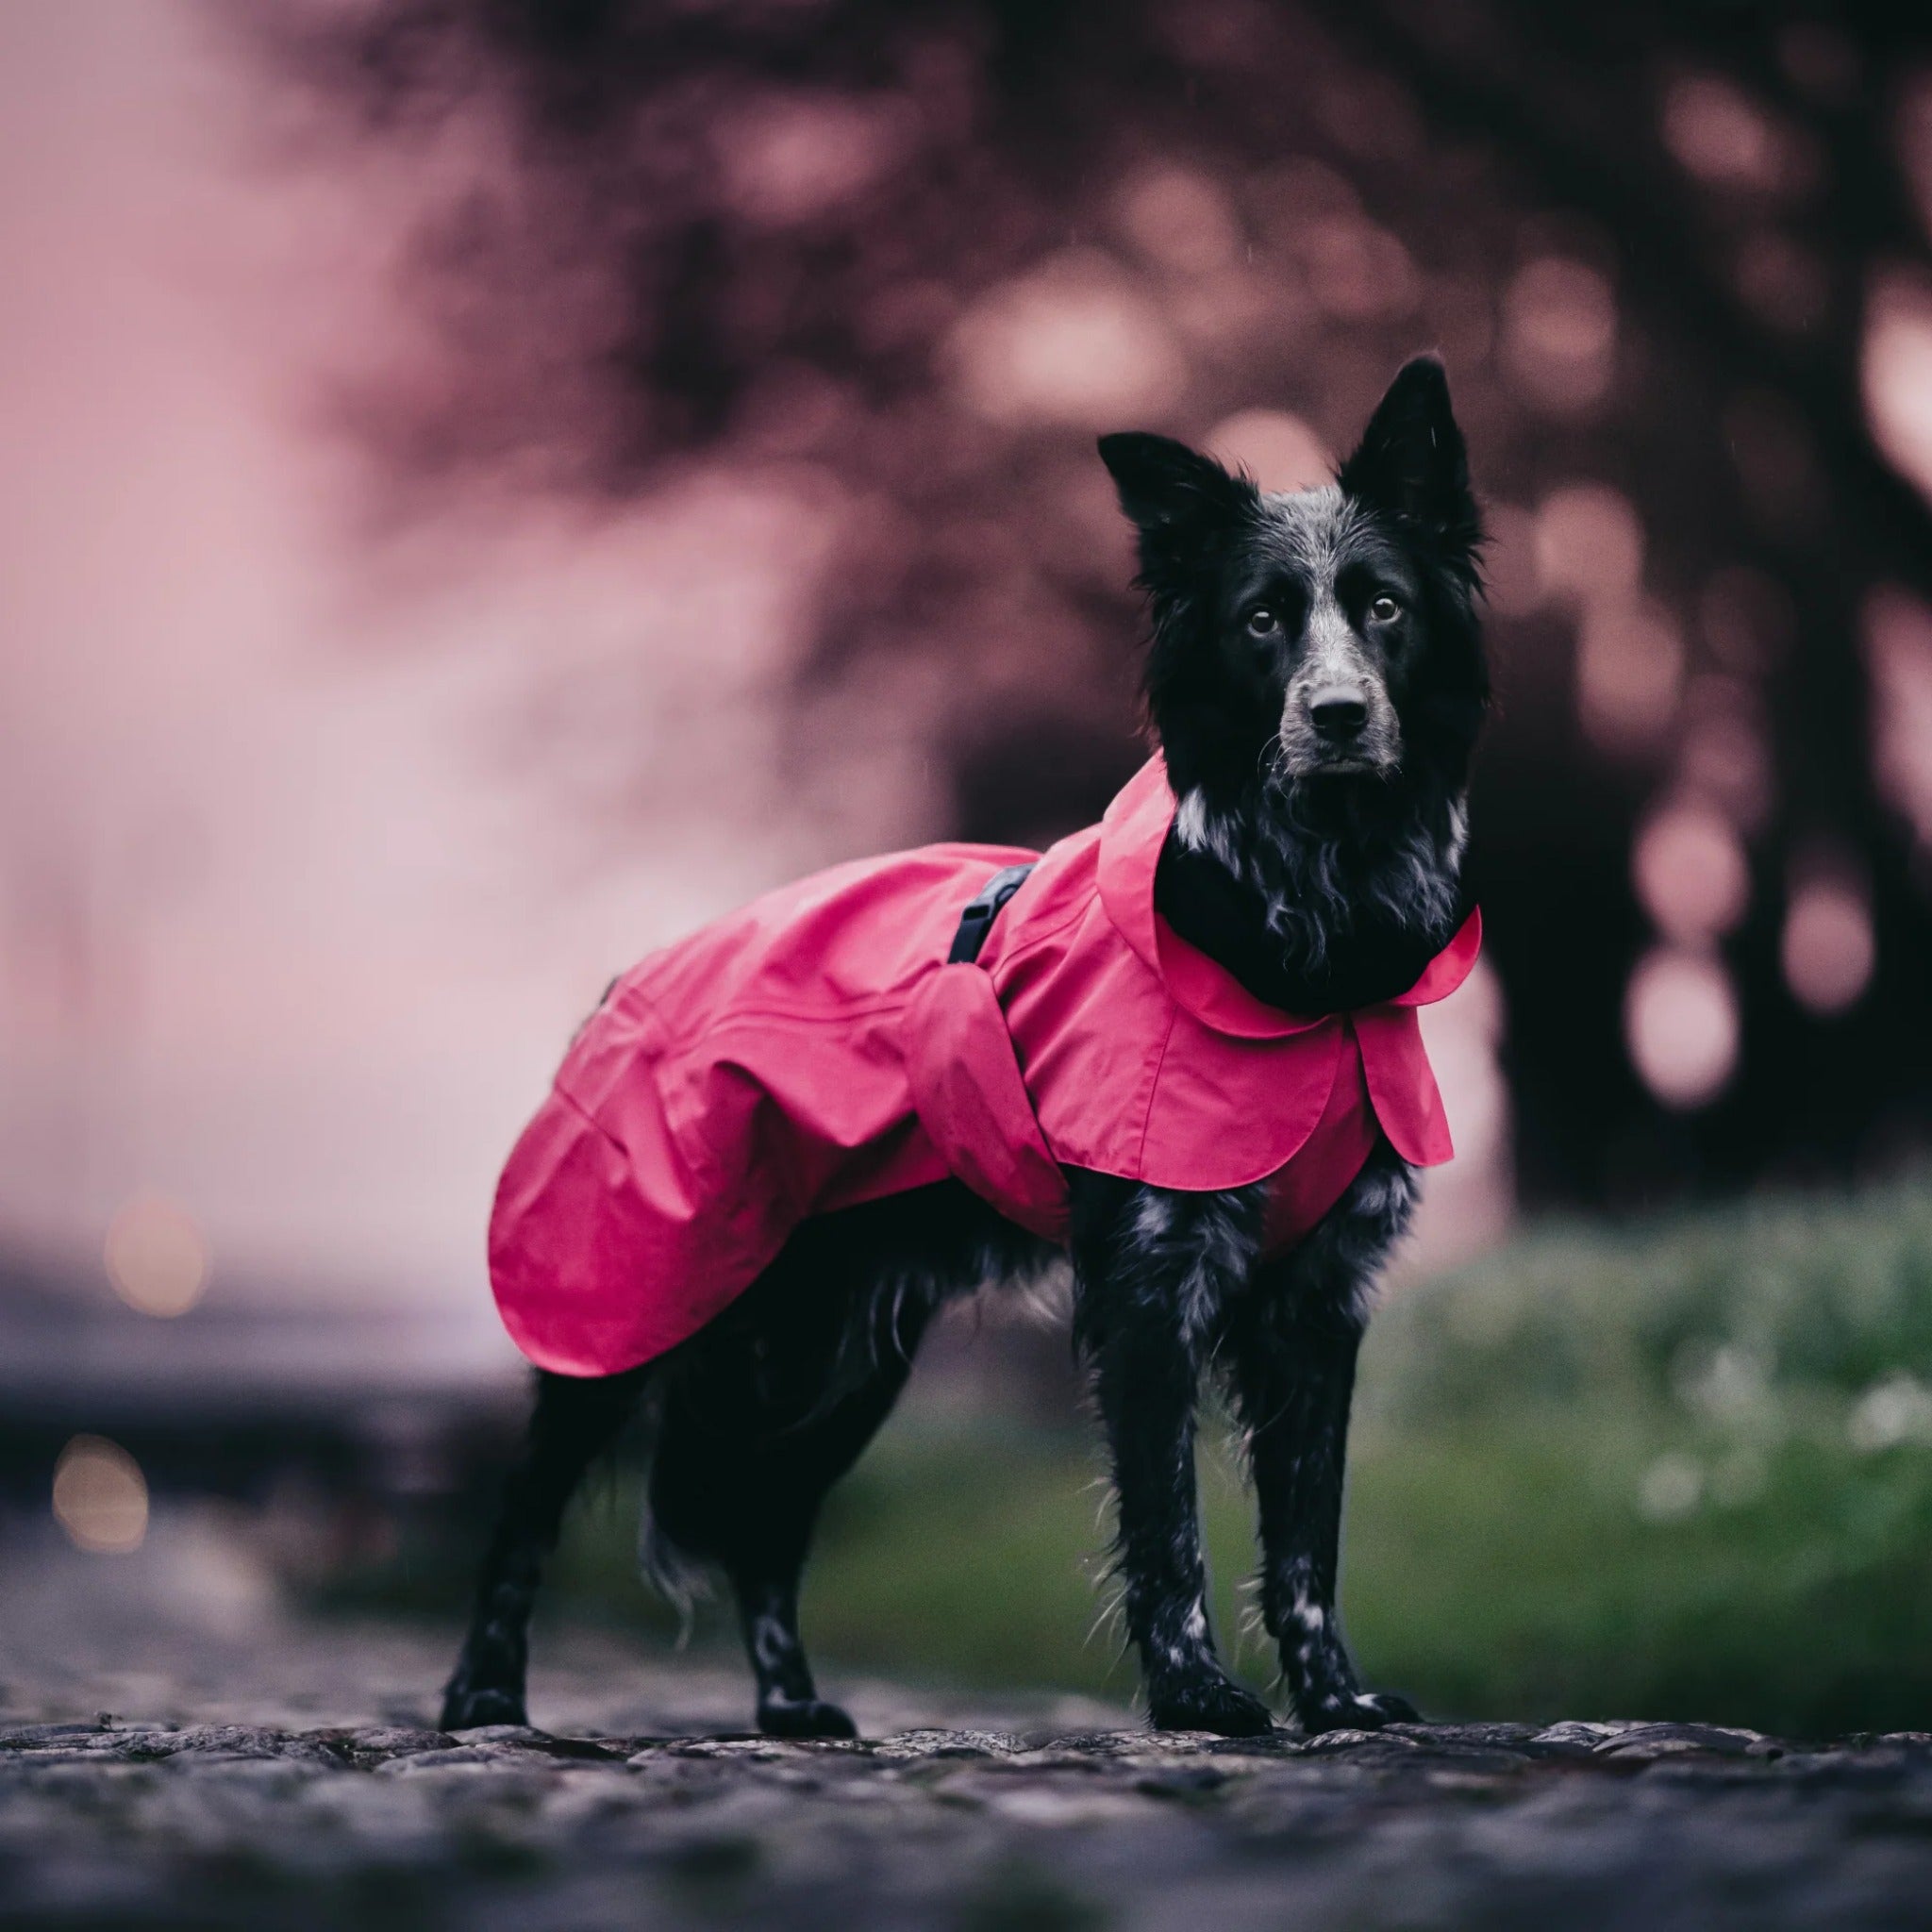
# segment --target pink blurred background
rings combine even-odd
[[[496,1166],[568,1034],[617,964],[775,879],[874,841],[907,841],[941,830],[929,779],[908,750],[831,744],[817,773],[772,774],[774,737],[789,727],[764,691],[791,665],[826,539],[827,510],[775,480],[725,466],[658,497],[601,508],[468,502],[373,528],[358,454],[319,413],[323,375],[408,350],[411,321],[383,278],[403,237],[414,185],[400,165],[324,176],[290,166],[248,70],[202,8],[142,3],[0,14],[0,227],[13,270],[0,297],[0,410],[8,425],[1,531],[0,1241],[95,1279],[112,1217],[150,1192],[176,1205],[211,1251],[219,1293],[426,1303],[447,1320],[450,1347],[472,1355],[494,1341],[480,1233]],[[614,796],[636,825],[619,836],[600,817]]]
[[[0,12],[0,1245],[26,1270],[165,1314],[193,1302],[420,1311],[424,1349],[463,1371],[508,1367],[482,1280],[481,1230],[496,1166],[572,1027],[616,966],[766,884],[840,857],[955,832],[1044,841],[1093,812],[1136,758],[1129,556],[1090,440],[1135,424],[1195,437],[1283,488],[1321,476],[1404,353],[1443,349],[1490,502],[1501,706],[1476,802],[1492,962],[1432,1024],[1461,1158],[1431,1190],[1411,1271],[1481,1251],[1526,1202],[1604,1208],[1892,1165],[1924,1141],[1932,664],[1924,498],[1932,482],[1932,81],[1876,27],[1794,15],[1746,47],[1657,20],[1607,49],[1474,8],[1152,8],[1117,31],[1081,10],[768,11],[228,6],[103,0]]]

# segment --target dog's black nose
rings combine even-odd
[[[1365,702],[1355,696],[1338,693],[1323,693],[1310,703],[1309,714],[1317,734],[1328,742],[1345,742],[1358,736],[1367,720],[1368,708]]]

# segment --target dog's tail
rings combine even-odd
[[[712,1595],[713,1576],[710,1565],[677,1543],[655,1516],[646,1496],[640,1516],[637,1560],[643,1582],[675,1610],[678,1620],[678,1645],[683,1648],[691,1635],[697,1604]]]
[[[632,1421],[631,1452],[641,1462],[644,1474],[638,1525],[636,1559],[641,1581],[675,1611],[678,1622],[678,1645],[686,1645],[691,1634],[696,1606],[712,1595],[714,1579],[709,1560],[679,1542],[652,1507],[652,1479],[664,1425],[665,1400],[664,1376],[654,1375],[646,1386]]]

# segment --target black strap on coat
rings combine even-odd
[[[1031,862],[1008,867],[995,874],[963,910],[948,957],[948,964],[975,961],[999,911],[1035,868]]]

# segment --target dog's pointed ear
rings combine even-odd
[[[1434,356],[1418,356],[1402,366],[1373,415],[1357,448],[1341,466],[1336,479],[1345,493],[1455,548],[1472,552],[1479,540],[1479,513],[1470,486],[1465,441],[1454,417],[1444,368]]]
[[[1203,532],[1239,519],[1257,500],[1253,484],[1175,440],[1151,433],[1124,432],[1100,437],[1097,450],[1113,479],[1122,508],[1146,539]]]

